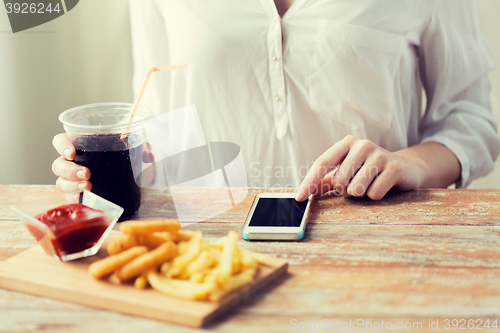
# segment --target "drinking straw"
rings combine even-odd
[[[156,67],[151,67],[147,72],[145,77],[140,91],[136,99],[135,103],[128,121],[128,123],[132,122],[134,118],[140,102],[144,93],[146,87],[151,73],[159,71],[165,71],[177,69],[182,69],[187,68],[187,65],[183,64],[183,65],[162,66]],[[119,139],[123,139],[122,140],[126,138],[127,137],[127,133],[129,129],[129,125],[128,124],[126,128]]]

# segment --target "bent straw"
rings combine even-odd
[[[130,124],[134,118],[140,102],[144,93],[146,87],[151,73],[159,71],[165,71],[177,69],[182,69],[187,68],[187,65],[182,65],[163,66],[155,67],[151,67],[146,74],[140,91],[137,97],[132,110],[131,114],[127,123]],[[120,139],[125,139],[129,130],[130,125],[127,125],[126,129],[122,133]]]

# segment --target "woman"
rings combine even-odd
[[[500,149],[489,98],[490,84],[487,74],[494,68],[487,43],[481,32],[476,2],[468,0],[417,1],[383,0],[338,1],[294,0],[226,1],[158,1],[130,0],[134,66],[134,92],[138,92],[144,74],[151,66],[187,63],[190,70],[162,76],[150,81],[143,103],[159,114],[190,104],[196,104],[207,141],[230,141],[239,145],[244,157],[250,186],[297,186],[297,200],[304,200],[308,195],[333,189],[345,196],[367,196],[378,201],[392,188],[403,190],[429,187],[466,186],[474,179],[490,172]],[[60,177],[56,183],[63,192],[90,188],[88,169],[71,163],[75,150],[64,134],[54,137],[54,146],[62,156],[53,163],[53,172]],[[422,90],[428,99],[422,115]]]

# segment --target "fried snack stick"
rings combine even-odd
[[[175,220],[151,220],[147,221],[132,221],[122,222],[120,225],[120,231],[125,234],[145,234],[155,232],[161,232],[165,231],[169,232],[173,234],[177,233],[181,227],[179,221]]]
[[[107,249],[109,254],[112,255],[122,252],[132,247],[142,245],[147,247],[151,250],[156,248],[162,244],[169,241],[173,241],[172,235],[168,232],[156,232],[149,234],[126,234],[116,239],[108,245]]]
[[[155,249],[136,258],[119,269],[116,273],[116,275],[120,281],[125,281],[138,276],[139,275],[149,269],[157,267],[164,262],[169,260],[177,255],[177,247],[174,243],[170,242],[166,242],[161,245]]]
[[[163,263],[160,267],[160,271],[162,275],[166,276],[166,275],[169,270],[171,266],[171,262],[167,262]],[[179,248],[178,251],[179,253]]]
[[[198,256],[200,252],[201,248],[202,239],[202,235],[201,231],[197,231],[194,235],[186,245],[187,248],[185,252],[178,256],[172,261],[172,265],[166,273],[166,276],[169,278],[179,276],[186,266],[188,264]],[[179,244],[183,244],[183,242]]]
[[[166,231],[161,231],[163,232],[155,232],[147,234],[138,234],[137,237],[147,237],[143,239],[149,239],[149,238],[153,239],[157,239],[157,241],[167,242],[168,241],[175,242],[174,239],[173,235],[177,235]],[[179,232],[181,231],[180,229]],[[150,241],[153,242],[155,241]]]
[[[256,268],[250,268],[245,270],[234,276],[230,276],[224,283],[221,288],[216,289],[210,294],[209,299],[211,301],[218,301],[230,292],[252,283],[254,281],[254,277],[256,273]]]
[[[248,256],[257,261],[257,263],[265,265],[267,260],[270,258],[269,255],[246,250],[242,249],[239,249],[243,257]]]
[[[191,275],[197,272],[200,272],[208,268],[210,268],[216,265],[217,258],[215,254],[211,252],[204,250],[192,261],[186,265],[185,269],[182,272],[179,277],[182,279],[190,279]],[[197,281],[200,278],[196,278]]]
[[[207,278],[206,281],[212,281],[216,282],[219,286],[224,284],[225,281],[232,275],[233,269],[233,260],[234,252],[235,245],[238,239],[238,235],[233,231],[229,231],[227,236],[224,240],[223,247],[219,261],[219,265],[213,270]]]
[[[215,283],[194,283],[189,281],[169,279],[163,277],[155,271],[149,271],[147,275],[147,279],[150,285],[157,291],[167,295],[190,299],[194,299],[203,300],[208,298],[209,296],[216,288]]]
[[[188,241],[194,236],[195,232],[190,230],[179,230],[178,233],[174,234],[171,234],[172,239],[175,243],[179,243],[184,241]]]
[[[134,282],[134,287],[138,289],[146,289],[148,285],[147,276],[148,271],[141,273],[141,275],[136,278]]]
[[[89,272],[93,277],[98,279],[106,276],[110,274],[117,269],[125,265],[136,258],[147,253],[148,251],[147,247],[143,246],[136,246],[116,255],[107,257],[93,263],[89,267]]]
[[[151,234],[139,234],[135,236],[138,238],[140,244],[146,246],[151,250],[156,248],[166,242],[173,242],[173,237],[171,236],[173,235],[168,232],[155,232]]]
[[[124,235],[120,237],[111,242],[107,247],[107,252],[108,250],[109,255],[114,255],[120,253],[129,249],[135,246],[139,246],[140,245],[137,239],[134,235]]]

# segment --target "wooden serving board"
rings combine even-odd
[[[274,258],[270,258],[266,265],[261,265],[254,283],[234,292],[218,302],[186,300],[161,294],[151,289],[141,290],[134,288],[132,284],[117,284],[107,280],[97,280],[88,275],[87,268],[91,263],[106,256],[105,248],[110,239],[114,238],[120,233],[112,232],[97,255],[83,259],[64,263],[46,254],[40,246],[36,246],[0,263],[0,288],[18,291],[115,311],[195,327],[202,327],[234,307],[278,277],[286,273],[288,265],[286,261]]]

